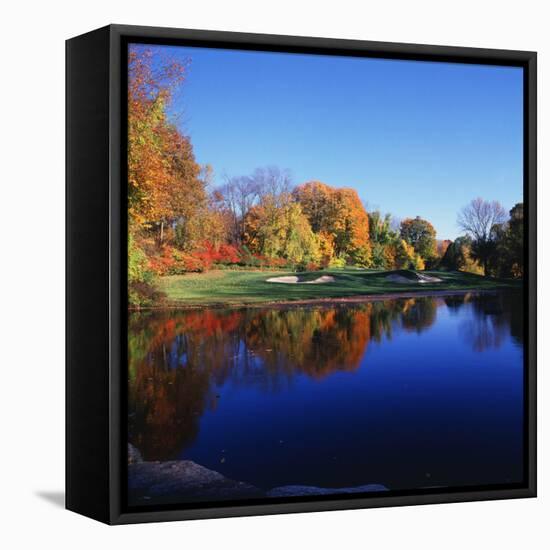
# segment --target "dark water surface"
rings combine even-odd
[[[522,298],[520,294],[500,293],[407,299],[393,299],[362,304],[236,309],[206,309],[132,313],[129,319],[129,438],[148,462],[187,458],[232,478],[265,489],[283,485],[312,485],[326,487],[347,487],[375,483],[394,489],[520,482],[522,478],[523,369]]]

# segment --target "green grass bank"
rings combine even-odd
[[[440,278],[441,282],[420,284],[414,280],[414,272],[403,271],[395,272],[352,269],[331,269],[321,271],[297,273],[277,271],[241,271],[221,270],[198,274],[189,274],[163,277],[159,283],[159,290],[166,294],[161,306],[235,305],[285,302],[392,294],[414,292],[473,290],[490,290],[521,287],[521,281],[492,279],[468,273],[459,272],[426,271],[420,273]],[[280,277],[286,275],[298,275],[301,281],[311,281],[325,275],[334,277],[334,282],[322,284],[288,284],[265,282],[269,277]],[[391,273],[401,275],[411,282],[393,282],[386,279]]]

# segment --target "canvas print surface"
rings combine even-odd
[[[137,44],[128,45],[127,173],[128,271],[127,505],[133,507],[192,506],[348,496],[419,494],[430,491],[520,486],[524,481],[524,371],[523,69],[515,67]]]

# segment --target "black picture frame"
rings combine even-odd
[[[117,524],[393,506],[532,497],[536,496],[536,275],[537,57],[535,52],[408,44],[119,25],[110,25],[66,41],[66,508],[109,524]],[[469,490],[429,490],[397,494],[354,497],[350,495],[251,502],[137,511],[125,507],[126,423],[122,411],[125,401],[127,298],[126,271],[126,194],[125,171],[126,137],[126,49],[128,42],[140,42],[222,48],[348,56],[518,66],[524,70],[524,181],[526,274],[524,280],[525,329],[526,335],[524,379],[525,395],[525,482],[520,486],[480,487]]]

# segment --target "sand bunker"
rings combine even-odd
[[[323,275],[314,280],[306,281],[301,281],[298,276],[286,276],[267,278],[266,282],[274,283],[293,284],[321,284],[335,282],[335,277],[327,275]]]
[[[417,273],[415,278],[408,278],[398,274],[391,274],[385,277],[385,279],[391,282],[399,283],[404,284],[415,284],[438,283],[443,281],[440,278]]]

